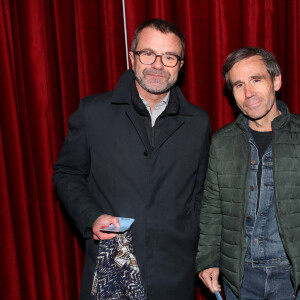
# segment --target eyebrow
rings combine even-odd
[[[137,51],[148,51],[155,52],[153,49],[149,48],[144,48]]]
[[[263,75],[254,75],[249,78],[251,79],[263,79],[267,78]]]
[[[138,51],[149,51],[155,53],[157,52],[150,48],[144,48]],[[177,56],[181,56],[180,55],[174,52],[169,51],[167,52],[162,53],[164,54],[168,54]]]
[[[254,75],[249,77],[250,81],[252,79],[264,79],[267,77],[263,75]],[[237,82],[232,83],[232,87],[233,87],[241,83],[243,83],[243,81],[239,80],[235,81]]]
[[[243,82],[241,80],[237,80],[239,81],[236,81],[230,85],[233,87]]]

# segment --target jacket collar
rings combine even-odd
[[[289,121],[290,119],[290,113],[288,108],[286,104],[283,102],[279,100],[278,99],[276,103],[278,108],[281,113],[281,115],[277,116],[272,122],[272,128],[274,128],[276,129],[284,127]]]
[[[144,105],[139,97],[136,87],[134,73],[132,69],[131,69],[124,72],[120,78],[115,89],[111,98],[111,104],[125,104],[130,105],[134,103],[132,102],[139,103],[139,102]],[[178,86],[174,86],[170,92],[170,100],[168,105],[164,113],[170,115],[184,115],[189,116],[193,115],[191,110],[188,106],[188,103]]]
[[[285,126],[286,124],[290,119],[290,113],[286,104],[279,100],[278,101],[277,99],[276,104],[278,108],[281,113],[281,115],[277,116],[272,122],[272,128],[274,129],[278,129]],[[248,123],[248,118],[247,118],[241,113],[240,113],[236,120],[236,123],[241,129],[246,130],[247,128],[246,124]]]

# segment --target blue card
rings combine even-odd
[[[216,298],[219,300],[223,300],[219,292],[217,291],[215,291]]]
[[[132,224],[135,220],[136,219],[130,218],[126,218],[118,217],[120,225],[120,227],[115,227],[112,223],[110,226],[100,229],[101,231],[110,232],[118,233],[122,233],[126,231],[130,228]]]

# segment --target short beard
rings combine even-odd
[[[138,77],[135,71],[135,78],[136,80],[143,89],[152,94],[157,95],[163,94],[169,91],[175,84],[177,80],[177,78],[173,78],[175,79],[171,82],[167,82],[165,87],[161,88],[162,89],[156,88],[158,89],[152,89],[148,87],[143,79]]]
[[[172,83],[167,83],[165,87],[161,89],[152,89],[148,88],[144,82],[145,81],[140,80],[137,76],[136,79],[136,80],[143,89],[152,94],[159,95],[167,92],[172,88],[175,83],[176,82]]]

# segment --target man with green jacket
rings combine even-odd
[[[300,116],[289,113],[287,106],[282,101],[276,101],[275,92],[281,88],[281,74],[280,69],[272,53],[256,47],[247,47],[235,51],[227,57],[223,70],[223,74],[241,112],[236,121],[222,128],[213,136],[200,218],[200,237],[197,258],[197,269],[200,278],[211,292],[222,290],[217,279],[222,274],[226,299],[285,299],[300,298],[300,293],[296,294],[300,284]]]

